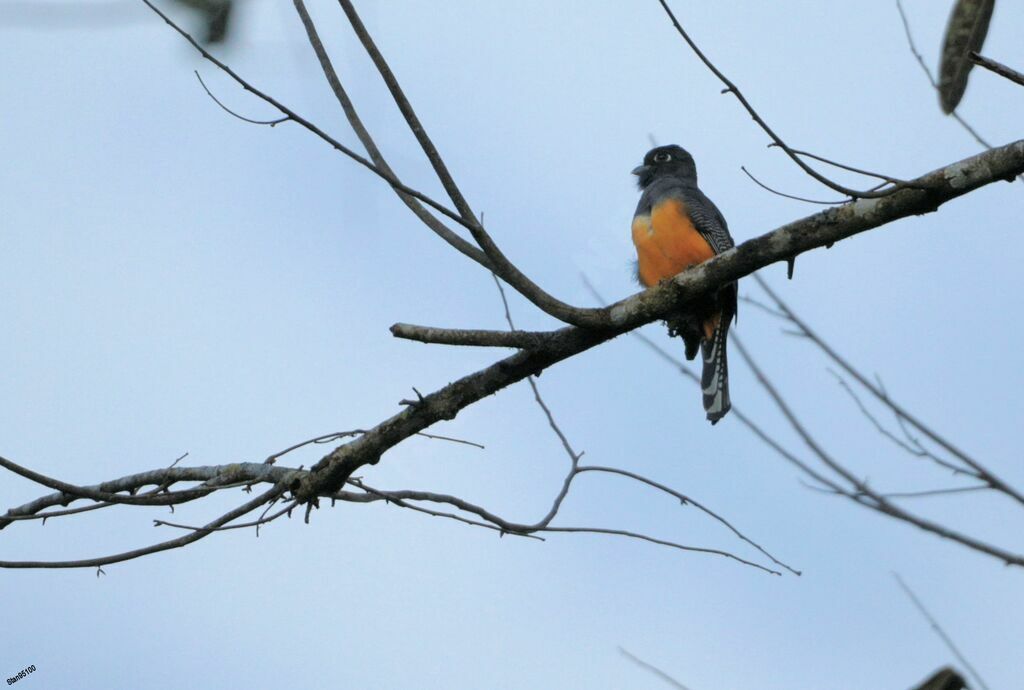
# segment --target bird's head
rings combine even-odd
[[[643,160],[643,164],[634,169],[631,173],[638,176],[638,185],[642,189],[651,184],[654,180],[664,177],[673,177],[696,185],[697,176],[694,159],[686,150],[676,145],[668,145],[654,148],[647,153]]]

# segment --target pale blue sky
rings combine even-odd
[[[35,664],[25,687],[661,688],[663,683],[618,656],[619,644],[673,674],[693,690],[906,688],[952,658],[889,577],[895,569],[911,583],[994,689],[1016,687],[1024,628],[1019,571],[799,485],[798,475],[731,417],[713,428],[705,422],[696,389],[626,336],[545,372],[539,385],[567,434],[589,461],[642,473],[700,499],[805,574],[778,578],[728,561],[608,537],[552,534],[545,543],[515,539],[385,506],[341,505],[261,531],[218,535],[183,549],[93,571],[2,571],[0,678]],[[84,484],[166,465],[185,450],[195,465],[257,460],[306,437],[375,423],[394,413],[413,385],[427,392],[491,362],[500,353],[397,341],[386,330],[394,321],[501,329],[502,311],[490,277],[428,233],[378,180],[296,126],[248,126],[217,109],[194,79],[197,68],[222,100],[251,117],[274,117],[273,110],[237,88],[139,3],[129,21],[107,30],[2,28],[0,220],[0,454],[47,474]],[[466,194],[507,254],[544,288],[573,303],[590,303],[581,272],[611,299],[631,294],[629,221],[638,196],[630,172],[655,138],[693,152],[705,192],[720,206],[739,242],[817,209],[765,193],[742,175],[741,164],[778,189],[816,197],[830,196],[786,161],[678,38],[655,2],[400,2],[359,2],[366,21]],[[1024,482],[1016,431],[1020,420],[1021,188],[999,183],[943,207],[800,258],[792,283],[779,265],[764,272],[792,305],[864,370],[880,374],[894,396],[1019,486]],[[977,145],[946,116],[909,52],[893,2],[696,3],[672,4],[692,35],[791,145],[906,178],[975,153]],[[452,492],[522,522],[544,515],[568,462],[524,384],[473,406],[435,430],[484,443],[486,451],[413,438],[362,474],[375,486]],[[911,491],[955,484],[883,442],[839,389],[818,353],[748,307],[737,329],[802,417],[836,455],[879,488]],[[249,0],[237,12],[237,41],[218,53],[245,77],[351,145],[356,143],[318,69],[290,3]],[[713,522],[671,500],[616,478],[585,476],[563,508],[560,524],[618,527],[756,557]],[[333,1],[310,3],[325,41],[364,119],[406,183],[440,197],[441,191]],[[164,510],[119,508],[74,519],[12,526],[0,533],[0,559],[80,558],[124,550],[172,536],[150,525]],[[919,500],[912,508],[1020,552],[1020,511],[999,498],[973,495]],[[997,144],[1020,138],[1024,90],[983,72],[973,75],[961,112]],[[732,401],[794,448],[803,450],[737,356],[732,357]],[[1001,3],[985,51],[1020,68],[1024,7]],[[925,58],[936,58],[949,4],[910,0],[905,3]],[[181,522],[202,523],[243,500],[239,492],[177,509]],[[8,474],[0,480],[2,510],[46,492]],[[511,304],[520,327],[551,328],[551,320],[516,297]],[[682,346],[651,325],[645,332],[682,356]],[[323,448],[292,459],[309,465]]]

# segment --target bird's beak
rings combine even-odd
[[[631,174],[639,176],[645,174],[649,169],[649,167],[645,165],[641,165],[631,170]]]

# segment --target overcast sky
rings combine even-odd
[[[187,548],[94,570],[0,571],[0,678],[36,665],[24,687],[663,688],[666,684],[621,657],[619,645],[670,673],[693,690],[907,688],[953,658],[891,578],[901,572],[994,689],[1018,687],[1024,625],[1021,571],[801,485],[800,475],[731,416],[713,428],[705,421],[696,387],[627,336],[547,370],[538,384],[566,434],[588,461],[641,473],[703,501],[804,575],[776,577],[732,561],[608,536],[552,534],[543,542],[509,537],[384,505],[340,505],[264,528],[216,535]],[[494,361],[502,353],[396,341],[387,330],[393,322],[502,329],[504,312],[490,276],[427,232],[381,181],[297,126],[253,127],[222,112],[192,75],[197,69],[221,100],[251,118],[278,114],[231,82],[141,4],[128,3],[108,22],[19,21],[14,3],[0,4],[0,325],[0,454],[51,476],[85,485],[181,461],[196,466],[255,460],[314,435],[372,425],[395,413],[414,387],[428,392]],[[357,6],[464,191],[508,256],[546,290],[573,304],[592,305],[583,273],[610,299],[633,294],[629,225],[638,194],[631,174],[651,142],[678,143],[694,153],[703,190],[720,206],[738,243],[818,209],[762,191],[739,168],[786,192],[832,199],[782,155],[675,34],[656,1],[363,2]],[[803,256],[790,283],[781,264],[762,271],[793,307],[865,371],[879,374],[895,398],[1020,487],[1021,343],[1022,188],[1000,182],[940,208]],[[791,145],[899,177],[912,177],[975,153],[979,146],[948,117],[909,51],[894,2],[702,2],[672,3],[696,41]],[[361,473],[369,484],[455,493],[516,521],[536,521],[546,512],[569,462],[524,383],[475,405],[433,431],[478,441],[486,450],[413,437]],[[835,455],[880,490],[907,491],[958,485],[879,437],[808,344],[780,333],[779,323],[746,306],[737,330],[804,421]],[[229,44],[216,50],[239,73],[353,147],[357,145],[315,62],[290,2],[241,1]],[[712,519],[617,476],[583,476],[555,524],[622,528],[765,561]],[[336,66],[372,133],[406,183],[442,198],[442,191],[334,2],[310,3]],[[124,507],[0,531],[0,560],[81,558],[109,554],[178,535],[151,524],[168,510]],[[1020,553],[1020,509],[995,496],[969,494],[907,501],[907,507]],[[960,112],[996,144],[1020,138],[1024,90],[988,73],[975,72]],[[737,355],[732,358],[732,401],[804,458],[808,456]],[[1024,5],[999,3],[985,52],[1020,69]],[[950,2],[905,1],[924,58],[935,64]],[[202,524],[248,498],[238,490],[176,509],[174,520]],[[0,510],[47,492],[9,473],[0,478]],[[553,320],[515,296],[512,311],[521,328],[552,328]],[[654,324],[643,331],[682,358],[683,346]],[[309,466],[327,450],[320,446],[288,461]]]

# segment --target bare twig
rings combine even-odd
[[[991,487],[984,484],[978,485],[937,489],[900,492],[887,492],[880,494],[886,498],[912,498],[929,497],[962,493],[985,491],[990,491]]]
[[[822,205],[839,205],[848,203],[849,199],[845,199],[833,201],[814,200],[782,192],[774,189],[762,182],[747,170],[745,166],[741,166],[741,170],[756,184],[767,191],[771,193],[782,197],[813,204]]]
[[[802,572],[793,568],[779,560],[757,543],[741,532],[723,517],[689,496],[676,491],[669,487],[638,474],[617,468],[596,466],[580,466],[576,471],[580,474],[587,472],[601,472],[621,475],[650,486],[676,498],[684,505],[691,505],[716,520],[726,527],[738,538],[755,548],[774,563],[794,574],[800,576]]]
[[[582,327],[593,327],[598,325],[595,313],[562,302],[545,291],[526,276],[504,254],[493,240],[470,207],[400,86],[390,67],[363,24],[351,0],[338,0],[359,40],[381,76],[411,131],[417,140],[443,186],[459,212],[461,221],[490,261],[490,268],[527,299],[543,311],[564,322]],[[295,0],[297,7],[302,0]]]
[[[909,586],[898,573],[893,572],[892,575],[900,587],[919,611],[929,623],[933,630],[974,679],[981,690],[988,690],[988,686],[977,671],[963,655],[949,636],[939,624]]]
[[[365,433],[365,430],[359,429],[348,431],[334,432],[327,434],[321,435],[292,445],[287,448],[272,455],[268,456],[264,463],[269,464],[273,464],[283,456],[308,445],[330,443],[348,437],[356,436]]]
[[[210,535],[218,528],[274,499],[286,490],[286,486],[276,485],[273,488],[194,531],[179,538],[158,543],[153,545],[108,556],[78,560],[58,561],[0,561],[0,568],[71,568],[96,567],[126,561],[162,551],[183,547]]]
[[[521,349],[537,348],[550,336],[550,332],[508,331],[499,331],[475,329],[449,329],[398,323],[391,326],[391,332],[395,337],[426,343],[465,346],[492,347],[507,347]]]
[[[458,214],[420,192],[405,185],[392,175],[380,169],[370,161],[356,153],[289,108],[255,87],[210,53],[187,32],[175,23],[149,0],[142,0],[147,6],[175,31],[189,42],[205,59],[214,64],[243,88],[276,108],[290,120],[311,132],[345,155],[369,170],[396,189],[419,200],[449,218],[461,224],[462,220]]]
[[[113,504],[158,505],[167,505],[173,502],[181,502],[204,496],[217,489],[212,487],[176,492],[174,496],[168,494],[143,496],[123,495],[99,488],[78,486],[49,477],[23,467],[5,458],[0,457],[0,466],[43,486],[59,491],[61,496],[55,504],[65,505],[78,497]],[[0,517],[0,529],[7,525]]]
[[[659,668],[637,657],[621,647],[619,647],[619,652],[633,663],[638,666],[650,672],[678,690],[688,690],[688,688],[676,679]]]
[[[854,401],[860,411],[870,422],[880,434],[887,438],[900,448],[915,457],[930,459],[937,464],[957,474],[968,474],[978,478],[977,473],[939,457],[924,447],[914,439],[907,440],[897,436],[891,431],[883,426],[867,408],[860,398],[845,379],[832,369],[828,370],[835,376],[841,386]]]
[[[869,177],[874,177],[883,181],[883,183],[900,184],[907,185],[909,183],[902,179],[896,178],[838,162],[813,153],[796,149],[791,149],[794,154],[801,156],[808,157],[834,167],[852,172]],[[773,143],[768,146],[770,147],[778,146]],[[875,191],[874,188],[869,191]]]
[[[60,490],[9,510],[0,517],[0,529],[7,527],[11,522],[40,514],[45,509],[83,498],[100,501],[94,506],[87,506],[88,511],[125,502],[135,505],[162,506],[179,504],[200,498],[225,488],[260,482],[281,482],[292,470],[285,468],[277,468],[261,463],[238,463],[229,465],[194,467],[170,467],[138,473],[87,487],[74,487],[81,491],[77,494],[70,494]],[[201,488],[165,493],[166,488],[176,482],[202,481]],[[107,502],[93,497],[117,493],[117,498],[134,500]],[[153,491],[133,496],[141,487],[150,485],[157,486]],[[86,512],[83,508],[66,513]],[[130,496],[121,496],[119,492],[128,492]],[[56,511],[46,517],[57,517]]]
[[[289,513],[298,505],[297,501],[291,501],[283,508],[277,512],[269,516],[265,515],[269,510],[269,504],[267,509],[257,520],[243,523],[230,524],[214,528],[192,526],[160,520],[154,520],[154,526],[164,526],[194,531],[201,531],[209,529],[211,531],[224,531],[254,527],[258,528],[263,525],[270,523],[282,516]]]
[[[423,126],[389,66],[362,22],[350,0],[339,0],[340,5],[347,17],[355,33],[381,76],[406,122],[430,163],[445,190],[463,219],[474,225],[479,225],[476,217]],[[487,248],[481,244],[482,249],[487,253]]]
[[[326,78],[348,121],[376,168],[393,178],[397,178],[362,121],[342,84],[321,40],[314,24],[302,0],[294,0],[294,5],[306,32],[308,40],[316,55]],[[392,185],[398,196],[414,214],[431,230],[459,252],[476,262],[486,267],[490,268],[490,261],[482,251],[451,230],[425,209],[419,202],[417,197],[408,193],[402,188]],[[456,220],[461,224],[465,224],[460,215]]]
[[[284,117],[268,120],[256,120],[241,115],[228,107],[217,98],[206,85],[198,71],[194,71],[194,73],[207,95],[222,109],[238,119],[248,123],[259,125],[266,125],[272,127],[292,119],[290,115],[285,115]]]
[[[1019,85],[1024,86],[1024,74],[1021,73],[1003,64],[972,51],[968,54],[971,61]]]
[[[431,434],[423,432],[420,432],[416,435],[430,439],[446,441],[458,444],[467,445],[481,449],[486,449],[484,445],[471,441],[441,435]]]
[[[722,92],[733,94],[754,120],[779,148],[806,173],[819,182],[837,192],[853,198],[869,199],[887,196],[903,188],[917,183],[897,182],[892,178],[871,173],[867,174],[893,182],[893,186],[887,189],[858,191],[836,183],[820,173],[809,165],[777,135],[752,106],[735,84],[724,75],[699,48],[682,26],[669,6],[666,0],[658,0],[676,30],[697,56],[726,87]]]
[[[1009,565],[1024,566],[1024,555],[1016,554],[903,510],[872,489],[828,453],[800,421],[775,386],[753,360],[738,336],[735,340],[735,347],[748,365],[758,381],[769,395],[790,425],[819,460],[838,477],[837,481],[822,482],[819,474],[811,475],[819,482],[856,503],[936,535],[956,542],[971,549],[994,557]],[[843,488],[839,481],[845,482],[850,488]]]
[[[798,329],[801,335],[812,342],[836,364],[895,414],[972,470],[971,474],[990,485],[994,489],[1012,498],[1019,503],[1024,504],[1024,494],[1009,485],[973,457],[960,449],[942,436],[935,430],[922,422],[897,403],[878,385],[866,377],[841,356],[800,318],[792,310],[769,286],[761,276],[755,274],[754,279],[791,323]]]

